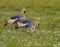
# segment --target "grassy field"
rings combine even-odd
[[[0,47],[60,47],[60,0],[0,0]],[[38,27],[36,32],[38,32],[36,34],[32,32],[28,29],[27,30],[28,33],[25,33],[21,31],[23,29],[21,28],[17,30],[13,28],[15,27],[11,27],[14,25],[9,25],[5,27],[3,26],[5,21],[10,17],[16,15],[21,15],[21,9],[24,8],[28,11],[26,11],[26,15],[27,19],[32,19],[34,22],[36,20],[40,22],[40,26]]]

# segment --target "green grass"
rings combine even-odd
[[[0,47],[60,47],[60,0],[0,0]],[[26,15],[27,19],[32,19],[32,21],[38,20],[40,24],[40,25],[37,29],[37,33],[36,34],[32,32],[28,29],[27,30],[28,33],[25,33],[21,31],[23,29],[21,28],[17,30],[14,29],[14,27],[11,27],[14,25],[9,25],[6,27],[3,26],[5,21],[10,17],[16,15],[21,15],[21,10],[22,8],[26,8],[27,12],[26,10]]]

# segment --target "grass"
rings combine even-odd
[[[60,47],[60,0],[0,0],[0,47]],[[21,31],[23,29],[21,28],[17,30],[14,29],[14,27],[11,27],[14,25],[9,25],[6,27],[3,26],[5,21],[10,17],[16,15],[21,15],[21,10],[22,8],[26,8],[27,11],[26,14],[27,19],[32,19],[33,21],[38,20],[40,24],[40,25],[37,29],[37,33],[36,34],[32,32],[28,29],[27,30],[28,33],[25,33]]]

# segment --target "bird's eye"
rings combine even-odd
[[[38,27],[40,25],[38,24],[35,26]]]
[[[38,25],[39,27],[39,24]]]

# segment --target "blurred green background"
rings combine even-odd
[[[0,0],[0,47],[60,47],[60,0]],[[32,19],[32,21],[39,21],[40,25],[37,29],[37,33],[36,34],[32,32],[28,29],[27,30],[28,33],[25,33],[21,31],[23,29],[21,28],[17,30],[14,29],[13,25],[9,25],[5,27],[3,26],[6,20],[8,20],[9,17],[17,15],[21,15],[21,11],[24,7],[26,10],[26,19]]]

